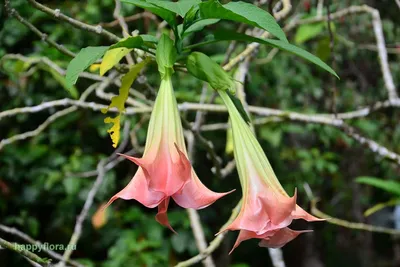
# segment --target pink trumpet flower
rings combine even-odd
[[[186,208],[201,209],[210,205],[230,192],[224,193],[216,193],[210,190],[200,181],[192,167],[187,155],[182,126],[176,100],[174,94],[170,75],[165,75],[162,80],[150,119],[145,149],[142,159],[121,154],[121,155],[130,160],[139,166],[138,170],[128,185],[123,189],[111,198],[107,205],[119,198],[127,200],[135,199],[146,207],[151,208],[158,206],[158,212],[155,219],[161,224],[168,227],[174,232],[168,221],[167,212],[168,206],[171,196],[179,206]]]
[[[288,228],[293,219],[303,219],[307,221],[319,221],[319,219],[306,212],[296,204],[296,190],[293,197],[289,197],[278,180],[266,156],[251,129],[243,119],[226,91],[219,91],[228,109],[230,117],[233,134],[234,153],[243,193],[241,208],[239,213],[235,220],[223,229],[221,232],[229,230],[240,230],[238,238],[231,252],[243,241],[249,239],[254,238],[261,239],[259,245],[274,248],[281,247],[295,238],[300,234],[308,231],[295,231]]]

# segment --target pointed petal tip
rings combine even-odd
[[[119,153],[116,154],[120,156],[121,156],[133,162],[137,165],[141,167],[143,167],[144,163],[144,162],[143,158],[139,158],[130,156],[125,154]]]
[[[167,227],[173,232],[176,234],[178,233],[172,228],[172,227],[169,222],[167,214],[168,207],[170,198],[168,197],[161,201],[161,202],[158,207],[158,212],[155,217],[156,221],[160,223],[162,225]]]
[[[100,209],[103,211],[107,210],[105,209],[108,208],[116,199],[120,198],[116,195],[115,195]]]

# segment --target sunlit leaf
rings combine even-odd
[[[119,48],[115,48],[107,51],[104,56],[101,63],[100,68],[100,75],[102,76],[115,65],[118,64],[121,59],[132,51],[132,49],[128,49],[123,47]]]
[[[130,53],[133,49],[134,48],[139,48],[141,47],[143,43],[143,39],[139,36],[134,36],[136,37],[129,37],[125,38],[122,40],[111,46],[110,47],[109,49],[105,54],[102,60],[100,67],[100,75],[102,76],[109,70],[117,64],[118,64],[123,57]]]

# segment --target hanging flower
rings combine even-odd
[[[296,190],[293,197],[289,197],[279,182],[268,160],[256,138],[250,128],[241,116],[232,99],[226,91],[219,91],[229,111],[233,133],[234,153],[243,193],[242,205],[239,213],[235,220],[221,231],[230,230],[240,230],[238,238],[231,252],[243,241],[248,239],[255,238],[261,239],[260,246],[272,247],[273,248],[281,247],[305,231],[294,231],[288,228],[293,219],[303,219],[307,221],[318,221],[321,220],[309,214],[296,204]]]
[[[139,167],[135,175],[127,186],[122,190],[111,198],[107,205],[109,205],[119,197],[126,200],[135,199],[145,206],[151,208],[158,206],[158,213],[155,218],[159,223],[172,229],[168,221],[167,210],[171,196],[177,204],[184,208],[202,209],[208,206],[223,196],[229,193],[215,193],[202,184],[193,169],[188,159],[184,139],[182,126],[176,100],[174,94],[170,75],[165,75],[161,82],[160,88],[158,93],[150,119],[145,149],[142,159],[120,154],[138,165]]]

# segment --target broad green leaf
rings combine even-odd
[[[324,62],[320,59],[312,54],[294,45],[285,42],[280,40],[268,39],[263,39],[254,37],[244,34],[231,31],[223,30],[216,30],[213,35],[208,36],[206,43],[211,43],[217,41],[222,41],[235,40],[240,41],[255,42],[268,45],[289,52],[307,60],[313,63],[332,74],[338,78],[339,78],[335,71]]]
[[[313,24],[306,24],[302,25],[297,29],[295,37],[295,43],[297,44],[301,44],[317,36],[323,31],[325,26],[324,25],[323,23],[315,23]]]
[[[182,0],[175,2],[174,2],[167,0],[147,0],[147,2],[157,6],[161,8],[166,9],[172,12],[177,14],[183,18],[186,14],[193,6],[201,3],[201,0]]]
[[[176,60],[177,56],[177,52],[174,46],[174,44],[172,40],[165,34],[163,34],[158,44],[156,52],[156,60],[158,65],[158,69],[160,73],[162,78],[166,75],[169,75],[173,73],[173,66]]]
[[[149,11],[160,17],[165,20],[168,24],[172,26],[176,26],[175,15],[175,14],[167,9],[156,6],[143,0],[120,0],[123,2],[132,4]]]
[[[400,199],[393,199],[391,200],[383,203],[379,203],[368,209],[364,212],[364,216],[367,216],[365,217],[372,215],[372,214],[377,212],[382,209],[387,208],[385,207],[395,206],[399,204],[400,204]]]
[[[285,42],[288,42],[285,34],[272,15],[260,8],[252,4],[240,1],[236,2],[231,2],[227,4],[223,5],[216,0],[210,0],[199,5],[199,14],[201,19],[222,19],[245,23],[249,25],[263,29],[267,31],[279,39]]]
[[[127,99],[129,94],[129,90],[134,81],[137,77],[140,72],[146,65],[150,60],[150,58],[146,58],[145,60],[131,67],[128,73],[127,73],[122,77],[121,86],[119,90],[119,95],[113,97],[110,104],[107,108],[102,110],[103,113],[107,113],[109,109],[114,107],[118,109],[119,113],[115,118],[108,117],[104,119],[104,123],[112,123],[113,125],[108,131],[113,143],[113,147],[116,147],[119,141],[120,137],[120,121],[121,115],[125,110],[125,103]]]
[[[142,37],[140,36],[131,36],[126,38],[125,38],[113,45],[108,49],[112,50],[110,49],[120,48],[122,47],[131,49],[136,48],[140,48],[142,45],[144,41]]]
[[[183,37],[191,33],[195,32],[200,31],[205,27],[216,23],[220,21],[219,19],[203,19],[205,20],[201,20],[194,23],[187,28],[183,34]],[[181,34],[182,36],[182,32],[183,24],[179,24],[181,25],[178,25],[178,30]]]
[[[187,66],[188,72],[198,79],[208,82],[213,89],[218,90],[230,90],[234,91],[235,86],[233,81],[231,77],[224,71],[220,65],[219,65],[206,55],[202,53],[198,52],[194,52],[189,55],[187,62]]]
[[[399,182],[392,180],[384,180],[379,178],[371,177],[357,177],[355,181],[359,183],[367,184],[386,191],[400,196],[400,182]]]
[[[100,46],[98,47],[88,47],[81,49],[74,59],[72,59],[67,68],[66,73],[66,88],[71,88],[76,82],[78,78],[80,73],[82,72],[97,60],[102,57],[109,47],[107,46]]]
[[[155,36],[146,34],[143,34],[139,36],[143,39],[144,42],[154,43],[157,44],[158,43],[158,39]]]
[[[102,60],[100,67],[100,75],[102,76],[109,70],[117,64],[118,64],[121,59],[132,51],[132,49],[128,49],[124,47],[119,47],[121,48],[116,48],[108,50],[105,54]]]

